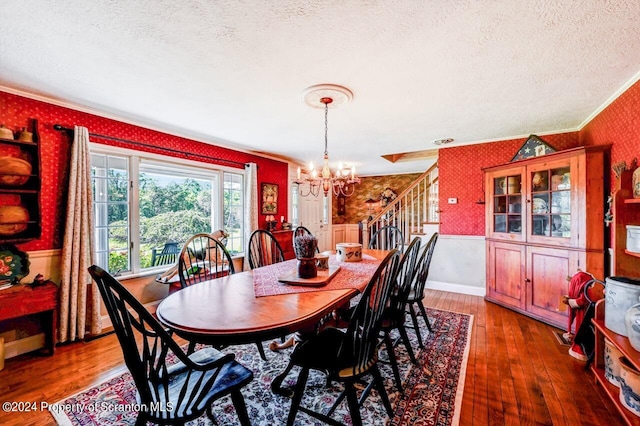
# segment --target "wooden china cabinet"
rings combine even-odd
[[[604,279],[604,258],[605,160],[608,147],[597,146],[576,148],[484,169],[485,177],[487,269],[487,299],[557,327],[566,328],[568,314],[559,300],[568,292],[568,277],[580,269],[590,272],[600,279]]]

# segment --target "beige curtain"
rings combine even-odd
[[[75,126],[69,171],[69,181],[66,222],[62,252],[60,303],[59,342],[71,341],[84,338],[86,331],[97,335],[101,330],[100,303],[98,290],[92,284],[87,268],[93,264],[94,255],[93,238],[93,208],[88,130],[83,127]]]
[[[245,199],[244,220],[245,226],[245,234],[244,238],[245,244],[245,254],[244,269],[249,270],[248,253],[248,244],[251,233],[258,228],[258,205],[257,172],[257,165],[254,163],[249,163],[245,165],[245,189],[244,193]]]

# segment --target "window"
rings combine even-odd
[[[244,218],[244,176],[240,174],[225,172],[223,189],[224,193],[224,218],[225,230],[228,235],[226,247],[231,254],[243,252],[244,232],[243,220]]]
[[[179,251],[186,240],[196,233],[210,233],[217,229],[223,229],[229,236],[224,242],[231,253],[235,254],[243,252],[243,228],[244,174],[239,173],[164,161],[157,156],[153,158],[142,157],[135,153],[111,154],[94,152],[91,157],[94,198],[96,263],[110,272],[133,274],[174,264]]]

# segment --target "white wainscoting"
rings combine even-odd
[[[61,262],[61,249],[52,249],[50,250],[32,251],[28,252],[30,264],[29,269],[29,274],[21,281],[27,283],[32,282],[37,274],[42,274],[46,280],[48,279],[59,285],[61,278],[60,268]]]
[[[440,235],[437,242],[429,272],[426,288],[472,295],[485,296],[486,292],[486,255],[485,236]]]

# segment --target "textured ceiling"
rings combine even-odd
[[[333,164],[341,160],[356,164],[359,172],[367,175],[425,171],[425,161],[389,163],[381,155],[432,149],[434,139],[455,138],[454,145],[576,129],[625,85],[638,79],[640,68],[640,1],[568,0],[449,1],[445,0],[280,1],[70,0],[1,0],[0,9],[4,22],[0,37],[0,86],[77,105],[107,116],[202,141],[254,151],[269,152],[304,162],[322,160],[324,111],[307,106],[301,99],[302,90],[314,84],[331,83],[348,86],[355,95],[350,103],[329,111],[329,154]]]

